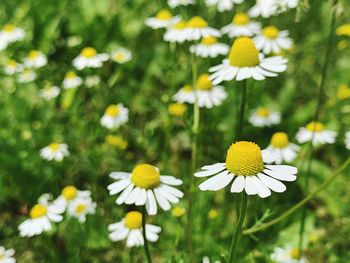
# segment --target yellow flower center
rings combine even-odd
[[[44,205],[40,204],[36,204],[35,207],[34,205],[30,211],[30,217],[34,219],[37,218],[41,217],[47,214],[47,209]]]
[[[0,260],[3,260],[5,258],[5,254],[2,252],[0,252]]]
[[[58,143],[51,143],[50,145],[49,143],[49,148],[53,151],[55,152],[59,150],[60,146]]]
[[[137,211],[130,211],[132,212],[128,212],[125,217],[125,226],[130,229],[138,229],[142,227],[142,213],[141,213]]]
[[[341,85],[340,85],[337,92],[337,96],[338,100],[344,100],[348,98],[350,98],[350,88],[347,86],[343,84]]]
[[[174,26],[175,29],[182,29],[186,28],[186,24],[187,25],[185,21],[181,21],[176,24]]]
[[[296,248],[292,248],[290,251],[290,255],[292,259],[299,259],[300,255],[299,250]]]
[[[261,150],[259,146],[252,142],[242,141],[238,141],[240,142],[233,143],[230,147],[227,152],[226,161],[226,168],[231,172],[237,176],[250,176],[255,175],[262,171],[264,167]]]
[[[235,15],[233,19],[232,23],[236,25],[247,25],[249,22],[250,21],[249,16],[244,13],[239,13]]]
[[[125,54],[121,52],[117,52],[116,54],[115,52],[114,58],[113,56],[114,60],[119,61],[123,61],[125,58]]]
[[[66,73],[65,78],[68,79],[72,79],[76,77],[77,76],[75,72],[74,71],[70,71]]]
[[[152,189],[158,186],[160,182],[160,174],[157,168],[154,166],[147,164],[138,164],[133,170],[131,176],[131,181],[137,186],[141,188],[150,189]]]
[[[213,219],[217,218],[219,214],[217,210],[213,209],[211,209],[208,214],[209,219]]]
[[[95,56],[96,56],[97,52],[96,49],[95,49],[91,47],[87,47],[85,48],[81,51],[81,55],[86,58],[91,58]]]
[[[197,79],[196,84],[196,89],[201,90],[211,90],[212,88],[212,82],[209,78],[209,74],[203,74]]]
[[[269,109],[265,108],[259,108],[257,111],[257,115],[264,118],[268,117],[270,114],[270,113]]]
[[[77,188],[73,186],[66,186],[62,191],[62,193],[61,193],[63,196],[67,201],[75,199],[76,195],[77,197],[77,192],[78,192]]]
[[[231,48],[229,55],[229,60],[231,65],[237,67],[251,67],[255,66],[259,64],[259,54],[257,49],[254,43],[250,38],[246,37],[240,37],[235,40]]]
[[[279,34],[279,29],[278,31],[277,27],[273,26],[268,26],[263,29],[263,35],[268,38],[271,39],[275,39],[277,38]]]
[[[181,217],[185,214],[186,210],[182,207],[177,206],[175,207],[171,210],[172,216],[177,217]]]
[[[173,103],[168,106],[168,112],[173,115],[176,116],[181,116],[186,112],[187,108],[187,106],[183,104],[179,103]]]
[[[14,25],[10,24],[7,24],[3,26],[3,30],[7,32],[13,32],[14,31],[16,27]]]
[[[160,10],[156,15],[156,18],[160,20],[168,20],[172,18],[172,15],[170,11],[166,9],[164,9]]]
[[[205,45],[210,45],[214,44],[218,42],[217,38],[210,36],[208,37],[206,37],[202,39],[201,43]]]
[[[199,16],[195,16],[191,18],[187,23],[187,27],[194,28],[203,28],[208,26],[208,24],[206,20]]]
[[[118,106],[116,105],[111,105],[109,106],[108,106],[105,112],[105,114],[109,116],[114,117],[118,116],[120,114],[120,110]]]
[[[37,59],[35,58],[39,57],[40,53],[39,51],[35,50],[31,50],[28,55],[29,59]]]
[[[289,143],[288,136],[286,133],[282,132],[278,132],[274,134],[273,135],[271,141],[271,145],[274,147],[278,148],[282,148],[286,147]]]
[[[192,87],[189,85],[185,85],[182,89],[183,92],[188,93],[192,91]]]
[[[8,65],[6,66],[12,67],[16,67],[17,63],[15,60],[9,59],[11,60],[8,60],[6,64]]]
[[[339,36],[343,35],[350,36],[350,24],[346,24],[339,26],[336,30],[336,34]]]
[[[75,211],[77,214],[81,214],[85,212],[87,209],[87,205],[85,204],[78,204],[75,209]]]
[[[310,122],[306,127],[307,130],[314,132],[320,132],[324,130],[324,125],[322,123],[318,122]]]

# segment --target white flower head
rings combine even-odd
[[[113,241],[117,241],[126,240],[126,247],[133,247],[142,246],[144,243],[142,232],[142,213],[135,211],[131,211],[126,214],[125,218],[118,222],[109,225],[108,230],[110,231],[109,238]],[[146,223],[145,225],[146,239],[151,242],[155,242],[159,239],[159,234],[161,231],[161,227]]]
[[[24,67],[23,65],[19,63],[12,59],[9,59],[4,66],[4,72],[8,75],[13,75],[19,72],[23,71]]]
[[[9,43],[11,43],[23,40],[25,34],[24,30],[12,24],[5,24],[0,31],[0,42]]]
[[[288,37],[289,32],[287,31],[279,31],[278,27],[272,26],[268,26],[264,28],[263,27],[261,35],[256,36],[253,40],[255,43],[258,50],[262,50],[263,53],[268,54],[273,53],[277,54],[284,50],[288,50],[292,47],[293,43],[292,39]]]
[[[145,19],[145,24],[150,27],[154,29],[166,28],[173,25],[177,23],[181,20],[181,17],[179,16],[173,16],[169,10],[167,9],[162,9],[157,13],[155,17],[152,17]]]
[[[219,30],[213,28],[208,26],[208,22],[203,18],[199,16],[194,16],[187,22],[186,27],[186,40],[191,41],[195,40],[199,40],[199,39],[211,36],[212,37],[220,37],[221,34]]]
[[[192,45],[190,48],[190,52],[195,54],[197,56],[206,58],[207,57],[215,58],[219,55],[227,55],[230,49],[228,45],[222,43],[218,43],[217,38],[213,37],[206,37],[202,39],[201,43],[200,43],[196,45]]]
[[[296,8],[298,6],[299,0],[275,0],[275,5],[276,5],[279,12],[279,13],[287,11],[287,10]]]
[[[131,173],[119,172],[112,172],[109,176],[117,181],[109,185],[108,188],[110,195],[120,194],[115,202],[119,205],[124,203],[129,205],[134,204],[137,206],[141,206],[145,205],[148,214],[153,215],[157,214],[157,203],[164,211],[168,211],[171,207],[171,203],[178,203],[179,199],[183,197],[183,193],[173,186],[183,185],[181,180],[169,175],[160,175],[159,169],[153,165],[145,164],[140,164],[135,166]]]
[[[32,50],[28,53],[27,57],[24,60],[24,65],[28,68],[39,68],[45,66],[47,63],[47,59],[45,55],[40,51],[36,50]]]
[[[318,122],[312,122],[303,127],[299,128],[299,130],[297,133],[296,137],[299,143],[304,143],[313,141],[311,142],[314,144],[334,144],[337,136],[337,132],[329,130],[326,130],[324,125],[322,123]]]
[[[28,83],[34,81],[36,79],[37,75],[33,70],[30,69],[26,69],[24,70],[18,74],[17,79],[18,82],[23,83]]]
[[[248,12],[251,17],[256,17],[261,16],[265,18],[267,18],[271,16],[276,15],[278,12],[276,2],[280,0],[256,0],[256,3]]]
[[[223,12],[228,10],[232,10],[234,6],[234,4],[239,4],[243,2],[245,0],[205,0],[205,4],[208,6],[211,6],[216,5],[217,9],[219,12]]]
[[[15,263],[16,261],[14,257],[15,251],[14,249],[6,249],[5,247],[1,246],[0,247],[0,263]]]
[[[253,126],[258,127],[270,127],[270,126],[279,124],[281,120],[281,115],[280,113],[275,111],[271,111],[270,109],[263,107],[256,109],[251,116],[250,115],[249,121]]]
[[[91,76],[87,76],[84,83],[87,88],[91,88],[95,86],[99,85],[99,84],[101,80],[101,78],[97,75],[89,75]]]
[[[77,75],[74,71],[68,71],[65,75],[64,79],[62,83],[64,88],[67,89],[75,88],[81,85],[82,83],[82,79],[78,76]]]
[[[44,88],[39,90],[39,96],[46,100],[50,100],[56,98],[60,93],[60,88],[57,86],[48,86]]]
[[[168,0],[168,5],[172,8],[174,8],[178,6],[185,6],[194,4],[194,0]]]
[[[350,131],[348,131],[347,133],[346,131],[345,138],[345,142],[346,148],[350,150]]]
[[[261,29],[261,27],[260,23],[255,22],[251,21],[248,15],[244,13],[237,13],[233,18],[232,22],[221,29],[222,34],[226,34],[231,38],[233,38],[245,36],[251,37],[254,35],[259,33]]]
[[[194,104],[195,100],[195,95],[194,91],[190,85],[186,85],[180,89],[172,98],[175,101],[179,103],[185,103]]]
[[[63,210],[70,209],[69,207],[73,204],[72,203],[78,199],[87,199],[91,198],[91,192],[87,190],[85,191],[78,190],[75,186],[70,185],[65,187],[64,187],[61,193],[58,197],[54,202],[56,205],[60,206]]]
[[[97,206],[95,202],[94,203],[90,197],[86,197],[84,198],[77,198],[73,201],[71,201],[71,202],[67,209],[67,213],[69,216],[77,218],[80,223],[84,223],[86,220],[86,216],[89,214],[95,214],[96,206]]]
[[[164,35],[164,40],[172,43],[178,42],[176,43],[182,43],[186,41],[187,35],[186,25],[187,25],[185,21],[180,21],[175,24],[167,28],[167,30],[165,34]]]
[[[278,133],[274,133],[271,139],[270,145],[266,148],[266,151],[273,155],[277,156],[276,157],[275,163],[277,164],[281,164],[283,162],[291,163],[297,156],[297,154],[300,148],[299,146],[290,142],[287,134],[283,132],[276,132]]]
[[[131,51],[125,48],[119,48],[112,52],[111,57],[112,60],[120,64],[126,63],[132,59],[132,55]]]
[[[68,147],[67,144],[63,143],[52,143],[47,146],[41,149],[40,152],[41,157],[46,160],[50,161],[54,160],[60,162],[58,161],[62,161],[65,157],[69,155]]]
[[[305,257],[300,257],[300,253],[298,249],[290,246],[286,246],[285,248],[276,247],[270,257],[273,262],[280,263],[306,263],[308,262]]]
[[[128,120],[128,116],[129,110],[120,103],[116,105],[114,104],[110,105],[106,108],[105,112],[100,121],[101,125],[109,129],[116,129],[127,122]]]
[[[81,70],[85,68],[101,68],[103,64],[103,62],[107,61],[109,59],[109,55],[105,53],[99,54],[97,52],[95,48],[89,47],[85,47],[80,53],[73,61],[73,66],[77,68],[79,70]]]

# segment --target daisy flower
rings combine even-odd
[[[64,187],[59,196],[54,202],[57,205],[61,207],[62,207],[63,210],[65,210],[71,206],[73,202],[74,202],[78,199],[89,199],[91,195],[91,192],[89,191],[83,191],[79,190],[74,186],[71,185]]]
[[[123,138],[123,137],[116,135],[107,135],[105,138],[105,142],[110,145],[116,147],[121,150],[125,150],[128,146],[128,141]]]
[[[205,0],[205,4],[208,6],[211,6],[216,5],[219,12],[223,12],[227,10],[231,10],[234,6],[234,4],[239,4],[243,2],[245,0]]]
[[[170,11],[166,9],[162,9],[157,13],[155,17],[152,17],[145,19],[145,24],[150,27],[154,29],[166,28],[170,26],[175,24],[181,20],[181,17],[179,16],[173,16]]]
[[[58,222],[62,221],[63,217],[62,215],[63,211],[60,207],[54,204],[49,203],[50,196],[48,194],[44,194],[39,198],[38,203],[32,207],[29,213],[30,218],[21,223],[18,228],[20,232],[20,236],[24,237],[25,236],[30,237],[41,234],[43,232],[50,231],[52,227],[51,222]]]
[[[119,48],[113,52],[112,53],[111,57],[113,61],[118,62],[116,63],[122,64],[127,62],[131,60],[132,59],[132,55],[131,51],[125,48]]]
[[[9,59],[4,66],[4,72],[8,75],[14,75],[16,73],[21,72],[24,68],[24,66],[22,64],[18,63],[14,60],[13,59]]]
[[[299,151],[300,147],[295,144],[289,142],[289,139],[287,133],[281,132],[276,132],[278,133],[274,133],[271,139],[270,145],[266,148],[266,151],[275,156],[276,156],[275,164],[280,164],[284,161],[288,163],[292,162],[297,156],[297,152]]]
[[[271,190],[280,193],[286,191],[286,186],[281,181],[295,181],[296,179],[297,168],[285,165],[269,165],[264,163],[270,163],[274,161],[275,157],[266,151],[261,151],[259,146],[253,142],[239,141],[231,145],[227,152],[225,163],[219,163],[202,167],[202,171],[195,173],[195,177],[204,177],[213,176],[199,185],[199,188],[203,191],[207,190],[216,191],[224,188],[233,181],[230,191],[233,193],[238,193],[244,190],[247,195],[257,195],[262,198],[265,198],[271,195]]]
[[[34,81],[36,79],[37,75],[33,70],[29,69],[25,69],[24,71],[20,72],[18,76],[17,77],[18,82],[23,83],[28,83]]]
[[[178,6],[185,6],[194,4],[194,0],[168,0],[168,5],[172,8],[174,8]]]
[[[238,81],[251,78],[258,80],[262,80],[266,77],[275,77],[279,75],[277,73],[285,71],[287,67],[286,64],[287,60],[280,56],[265,58],[261,54],[259,57],[259,53],[253,41],[247,37],[240,37],[235,40],[232,46],[227,59],[223,60],[222,64],[216,66],[209,69],[209,72],[214,72],[210,77],[214,85],[221,83],[223,81],[228,81],[234,79]]]
[[[48,86],[44,88],[39,90],[39,96],[46,100],[50,100],[57,97],[60,93],[60,88],[57,86]]]
[[[24,60],[24,65],[29,68],[39,68],[45,66],[47,63],[47,59],[45,55],[41,52],[36,50],[31,50],[28,54],[26,58]]]
[[[278,0],[278,1],[276,0],[275,4],[276,4],[279,11],[282,12],[287,11],[289,9],[293,9],[297,7],[299,2],[299,0]]]
[[[167,30],[165,34],[164,35],[164,40],[173,43],[175,42],[182,43],[186,40],[187,36],[186,31],[187,33],[186,26],[187,25],[185,21],[179,21],[179,22],[167,28]]]
[[[179,103],[186,103],[193,104],[195,101],[195,95],[194,91],[190,85],[186,85],[180,89],[172,98],[175,101]]]
[[[65,75],[64,79],[62,83],[64,88],[67,89],[75,88],[82,84],[82,79],[78,76],[77,75],[74,71],[68,71]]]
[[[196,45],[192,45],[190,48],[190,52],[195,54],[197,56],[206,58],[207,57],[215,58],[219,55],[226,55],[229,51],[229,46],[220,42],[219,44],[217,38],[208,36],[202,39],[200,43]]]
[[[285,248],[276,247],[270,257],[273,262],[280,263],[304,263],[309,262],[305,259],[307,258],[300,258],[300,253],[298,249],[290,246],[286,246]]]
[[[207,21],[203,18],[199,16],[194,16],[187,22],[186,29],[186,40],[192,41],[193,40],[199,40],[199,39],[211,36],[214,37],[218,37],[221,35],[219,30],[218,32],[218,30],[208,26],[208,25]]]
[[[24,30],[11,24],[5,24],[0,31],[0,42],[11,43],[23,40],[25,34]]]
[[[77,218],[80,223],[84,223],[86,220],[86,216],[89,214],[95,214],[96,206],[97,206],[95,202],[93,202],[91,198],[87,197],[88,198],[77,198],[73,201],[71,203],[68,207],[67,209],[67,213],[69,216]]]
[[[273,15],[277,14],[277,6],[275,2],[277,0],[256,0],[256,3],[248,12],[250,16],[255,17],[261,16],[265,18],[267,18]]]
[[[187,106],[185,104],[179,103],[171,103],[170,105],[169,103],[168,110],[169,114],[173,115],[174,116],[180,117],[184,115],[184,114],[187,110]]]
[[[249,121],[253,126],[258,127],[268,127],[274,125],[279,124],[281,119],[281,116],[279,112],[272,111],[267,108],[263,107],[261,108],[259,108],[250,116]]]
[[[172,176],[165,175],[160,175],[159,169],[157,167],[147,164],[140,164],[135,166],[131,173],[119,172],[112,172],[109,176],[117,181],[108,186],[109,194],[112,195],[121,193],[115,202],[119,205],[124,203],[129,205],[134,204],[137,206],[141,206],[146,205],[146,207],[148,214],[153,215],[157,214],[157,202],[161,208],[166,211],[171,208],[171,203],[179,203],[179,198],[183,198],[183,193],[174,187],[182,184],[182,180],[176,178]]]
[[[350,131],[348,131],[347,133],[346,131],[345,138],[345,142],[346,148],[350,150]]]
[[[65,157],[69,155],[68,148],[67,144],[61,143],[52,143],[47,146],[41,149],[40,152],[41,157],[46,160],[51,161],[53,160],[58,161],[62,161],[64,158]]]
[[[109,129],[115,129],[126,123],[128,120],[128,114],[129,110],[120,103],[116,105],[113,105],[115,104],[110,105],[106,108],[105,112],[100,121],[101,125]]]
[[[232,22],[221,29],[222,34],[226,34],[231,38],[246,36],[250,37],[260,32],[261,28],[260,23],[250,21],[250,19],[248,15],[244,13],[237,13],[233,18]]]
[[[288,36],[288,31],[279,31],[278,27],[272,26],[268,26],[264,28],[263,27],[262,34],[255,37],[253,39],[258,49],[264,51],[262,52],[266,54],[275,53],[279,53],[283,50],[287,50],[291,48],[293,44],[292,40]]]
[[[126,240],[126,246],[129,247],[142,246],[144,243],[142,232],[142,213],[135,211],[131,211],[126,214],[125,218],[118,222],[109,225],[107,229],[111,232],[108,237],[113,241],[117,241]],[[159,238],[158,234],[161,232],[161,227],[146,223],[145,226],[146,237],[147,241],[156,242]]]
[[[326,130],[324,125],[322,123],[318,122],[310,122],[310,123],[305,126],[307,127],[300,127],[296,137],[299,143],[303,143],[312,141],[313,144],[332,144],[336,141],[337,132],[328,130]]]
[[[15,263],[16,261],[14,257],[15,251],[14,249],[6,249],[5,247],[1,246],[0,247],[0,263]]]
[[[107,61],[109,58],[108,54],[104,53],[100,54],[97,53],[96,49],[95,49],[91,47],[85,47],[80,53],[73,61],[73,66],[77,68],[79,70],[81,70],[85,68],[101,68],[103,64],[103,62]]]
[[[198,79],[196,82],[196,88],[197,102],[199,107],[202,107],[211,108],[214,106],[219,106],[222,102],[227,97],[227,93],[226,92],[222,86],[213,86],[212,82],[209,78],[209,74],[202,74]]]

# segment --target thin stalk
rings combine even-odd
[[[150,254],[149,250],[148,241],[146,237],[146,220],[147,214],[145,208],[146,207],[143,207],[142,212],[142,233],[144,241],[144,246],[145,256],[147,260],[148,263],[152,263],[151,255]]]
[[[246,104],[247,90],[247,81],[245,80],[242,81],[241,100],[239,116],[239,118],[238,122],[236,126],[236,139],[237,141],[242,139],[242,136],[244,124],[244,120]]]

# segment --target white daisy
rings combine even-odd
[[[116,105],[113,105],[115,104],[110,105],[106,108],[105,112],[100,121],[101,125],[109,129],[115,129],[126,123],[128,120],[128,114],[129,110],[120,103]]]
[[[266,77],[274,77],[278,76],[278,73],[285,71],[287,67],[286,64],[287,60],[280,56],[265,58],[261,55],[259,53],[253,41],[247,37],[240,37],[235,40],[232,46],[227,59],[224,59],[221,64],[209,69],[209,72],[214,72],[210,77],[214,85],[221,83],[223,81],[228,81],[234,79],[238,81],[251,78],[258,80],[262,80]]]
[[[126,240],[126,246],[128,247],[143,246],[144,242],[142,231],[142,214],[137,211],[131,211],[126,214],[124,219],[116,223],[110,224],[107,229],[110,231],[109,238],[113,241],[117,241]],[[161,231],[161,227],[150,224],[145,224],[146,240],[152,242],[156,242],[159,238],[159,234]]]
[[[41,52],[36,50],[31,50],[28,54],[26,58],[24,60],[24,65],[29,68],[39,68],[45,66],[47,63],[47,59],[45,55]]]
[[[269,127],[273,125],[279,124],[281,120],[281,114],[278,112],[272,111],[267,108],[263,107],[261,107],[254,111],[252,115],[250,116],[249,121],[253,126],[258,127]]]
[[[304,127],[300,127],[296,137],[299,143],[303,143],[312,141],[313,140],[312,144],[331,144],[335,143],[337,132],[328,130],[326,130],[323,124],[319,122],[312,122]]]
[[[270,257],[273,262],[280,263],[306,263],[308,262],[305,257],[300,258],[300,253],[298,249],[290,246],[286,246],[285,248],[276,247]]]
[[[345,142],[346,148],[350,150],[350,131],[348,131],[347,133],[346,131],[345,138]]]
[[[64,158],[65,157],[69,155],[68,147],[67,144],[63,143],[52,143],[47,146],[41,149],[40,152],[41,157],[46,160],[51,161],[53,160],[58,161],[62,161]]]
[[[204,177],[213,176],[199,185],[199,188],[203,191],[207,190],[214,191],[222,189],[228,185],[233,181],[231,188],[231,193],[237,193],[245,190],[246,194],[251,195],[257,195],[262,198],[265,198],[271,195],[271,190],[280,193],[286,191],[286,186],[281,181],[295,181],[296,179],[297,168],[285,165],[268,165],[264,163],[270,163],[274,161],[276,157],[265,151],[261,151],[258,145],[252,142],[240,141],[231,145],[227,152],[226,161],[225,163],[219,163],[202,167],[203,171],[195,173],[195,177]]]
[[[75,88],[82,84],[82,79],[78,76],[77,75],[74,71],[68,71],[65,75],[64,79],[62,83],[64,88],[67,89]]]
[[[18,74],[17,78],[18,82],[23,83],[28,83],[34,81],[36,79],[37,75],[33,70],[29,69],[26,69],[24,70]]]
[[[200,43],[196,45],[192,45],[190,48],[190,52],[195,54],[196,56],[203,57],[209,57],[214,58],[218,56],[219,55],[226,55],[229,51],[229,46],[225,44],[221,43],[218,43],[217,38],[213,37],[206,37],[202,39],[201,43]]]
[[[243,2],[245,0],[205,0],[205,4],[208,6],[216,5],[219,12],[223,12],[227,10],[231,10],[234,6],[234,4],[239,4]]]
[[[63,211],[59,206],[48,202],[50,197],[48,194],[44,194],[39,198],[38,202],[39,203],[32,207],[29,214],[30,218],[21,223],[18,228],[20,232],[20,236],[24,237],[25,236],[30,237],[41,234],[43,232],[50,231],[52,227],[51,222],[58,222],[62,221],[63,217],[62,215]]]
[[[157,13],[155,17],[152,17],[145,19],[145,24],[150,27],[154,29],[166,28],[173,25],[177,23],[181,20],[181,17],[179,16],[173,16],[170,11],[166,9],[162,9]]]
[[[287,11],[289,9],[293,9],[297,7],[299,2],[299,0],[276,0],[275,3],[277,5],[277,9],[281,12]]]
[[[57,86],[48,86],[44,88],[39,90],[39,96],[46,100],[50,100],[57,97],[60,93],[60,88]]]
[[[186,40],[187,36],[186,25],[187,25],[185,21],[179,21],[179,22],[167,28],[167,30],[165,34],[164,35],[164,40],[169,42],[173,43],[175,42],[182,43]]]
[[[250,21],[250,19],[248,15],[244,13],[237,13],[233,18],[232,22],[221,29],[222,34],[226,34],[231,38],[246,36],[250,37],[254,35],[259,33],[261,29],[261,27],[260,23]]]
[[[186,36],[186,40],[192,41],[193,40],[199,40],[199,39],[211,36],[214,37],[220,37],[220,31],[211,27],[209,27],[207,21],[201,17],[199,16],[193,16],[187,23],[185,31]]]
[[[11,43],[23,40],[25,34],[24,30],[11,24],[5,24],[0,31],[0,42]]]
[[[78,199],[87,199],[91,198],[91,192],[87,190],[85,191],[78,190],[75,186],[69,185],[64,188],[59,196],[54,202],[57,205],[61,207],[62,207],[63,210],[70,209],[69,207],[73,204],[72,203]]]
[[[1,246],[0,247],[0,263],[15,263],[16,261],[14,257],[15,251],[14,249],[6,249],[5,247]]]
[[[16,62],[15,60],[9,59],[4,66],[4,72],[8,75],[14,75],[16,73],[21,72],[24,68],[25,67],[21,64]]]
[[[278,13],[277,10],[276,0],[256,0],[256,3],[248,12],[250,16],[255,17],[261,16],[265,18],[275,15]]]
[[[111,59],[116,62],[120,64],[126,63],[132,59],[132,55],[131,51],[125,48],[119,48],[112,52]]]
[[[88,198],[77,198],[73,201],[71,203],[68,207],[67,209],[67,213],[69,216],[77,218],[80,223],[84,223],[86,220],[86,216],[89,214],[95,214],[96,206],[97,206],[95,202],[93,202],[91,198],[87,197]]]
[[[168,0],[168,5],[172,8],[174,8],[178,6],[185,6],[194,4],[194,0]]]
[[[277,27],[273,26],[268,26],[264,28],[263,29],[261,35],[259,35],[253,38],[253,40],[255,43],[258,50],[262,50],[265,54],[275,53],[276,54],[280,53],[283,50],[287,50],[291,48],[293,44],[293,43],[292,39],[288,37],[288,31],[279,31]]]
[[[91,88],[95,86],[99,85],[99,84],[101,80],[99,76],[97,75],[89,75],[91,76],[87,76],[84,83],[87,88]]]
[[[180,89],[172,98],[175,101],[179,103],[186,103],[193,104],[195,101],[195,95],[194,91],[190,85],[186,85]]]
[[[297,152],[299,151],[300,147],[295,144],[289,142],[288,136],[286,133],[282,132],[276,132],[278,133],[274,133],[271,139],[270,145],[266,148],[266,151],[276,156],[275,164],[280,164],[284,161],[288,163],[292,162],[297,156]]]
[[[73,66],[77,68],[79,70],[81,70],[85,68],[101,68],[103,64],[103,62],[107,61],[109,59],[109,55],[105,53],[99,54],[97,53],[96,49],[95,49],[91,47],[85,47],[80,53],[73,61]]]
[[[183,197],[183,193],[174,187],[175,186],[182,185],[182,180],[176,178],[172,176],[165,175],[160,175],[159,170],[157,167],[147,164],[140,164],[135,166],[131,173],[119,172],[112,172],[109,176],[117,181],[109,185],[108,188],[110,195],[121,193],[115,202],[119,205],[124,203],[127,204],[134,204],[137,206],[141,206],[145,205],[147,210],[148,214],[153,215],[157,214],[157,202],[161,208],[166,211],[171,208],[171,203],[178,203],[179,199]]]

